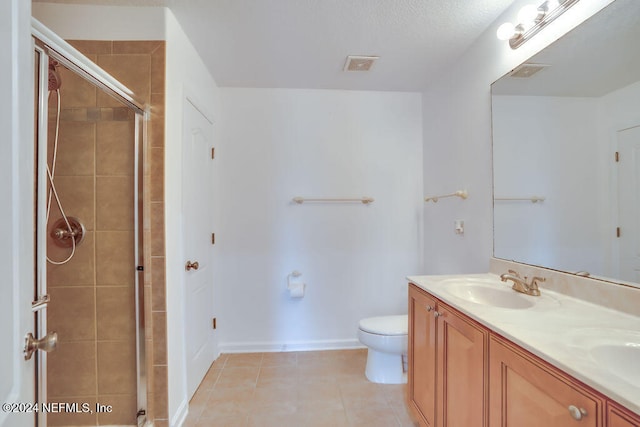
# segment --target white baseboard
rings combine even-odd
[[[277,352],[327,350],[352,349],[366,348],[356,339],[345,339],[343,340],[321,340],[305,341],[283,342],[221,342],[219,345],[219,351],[222,353],[241,353],[264,352]]]
[[[186,419],[188,414],[188,409],[189,403],[187,399],[184,399],[181,403],[179,407],[173,417],[170,423],[171,426],[182,426]]]

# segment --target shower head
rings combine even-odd
[[[57,61],[50,59],[49,58],[48,75],[48,91],[54,91],[59,89],[62,82],[61,77],[57,69],[58,65],[59,65]]]

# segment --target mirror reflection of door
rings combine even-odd
[[[617,137],[619,157],[618,166],[618,205],[620,234],[619,241],[619,253],[620,279],[640,283],[640,125],[634,127],[621,130],[617,132]]]

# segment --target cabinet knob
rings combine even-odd
[[[430,312],[434,310],[434,307],[433,307],[429,305],[427,305],[426,308],[427,312]]]
[[[437,317],[435,318],[443,316],[443,314],[439,312],[435,311],[434,313],[434,317]]]
[[[579,408],[571,404],[568,408],[570,414],[572,418],[576,420],[580,420],[584,417],[587,416],[587,411],[583,408]]]

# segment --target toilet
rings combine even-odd
[[[368,380],[375,383],[390,384],[402,384],[408,382],[406,373],[408,338],[408,314],[366,318],[359,321],[358,338],[361,343],[368,347],[368,353],[365,374]]]

